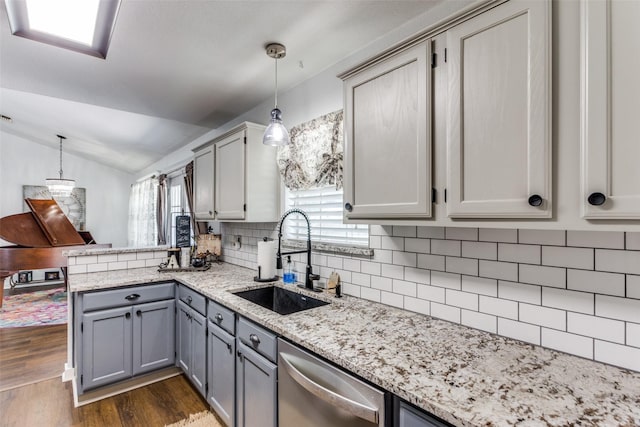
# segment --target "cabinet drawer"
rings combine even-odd
[[[195,310],[204,315],[206,312],[206,298],[202,295],[195,291],[185,286],[179,286],[179,299]]]
[[[108,308],[130,305],[175,298],[175,284],[171,282],[156,284],[150,284],[142,286],[136,286],[83,294],[83,310],[84,312]]]
[[[237,336],[244,344],[253,349],[265,357],[275,363],[277,356],[277,342],[275,334],[241,317],[238,318],[237,332]]]
[[[235,336],[235,319],[233,311],[219,304],[214,301],[208,300],[208,318],[213,324],[217,325],[233,336]]]

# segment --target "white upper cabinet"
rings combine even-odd
[[[431,68],[428,59],[430,55],[430,43],[425,41],[364,68],[341,76],[344,80],[345,112],[345,151],[344,186],[345,220],[362,219],[425,219],[431,217],[431,151],[430,90]]]
[[[194,204],[195,218],[198,220],[214,220],[214,148],[212,144],[199,148],[194,154]]]
[[[551,2],[546,0],[518,0],[505,3],[488,10],[446,31],[448,82],[447,125],[447,215],[453,218],[548,218],[552,216],[551,109]]]
[[[595,219],[640,219],[640,143],[637,138],[640,132],[640,2],[621,0],[586,0],[581,3],[582,71],[582,197],[583,217]]]
[[[215,151],[215,195],[216,219],[223,221],[273,222],[279,221],[280,211],[280,179],[276,161],[276,148],[262,144],[262,137],[265,127],[261,125],[245,122],[231,130],[214,141]]]

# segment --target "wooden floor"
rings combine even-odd
[[[66,360],[66,325],[21,328],[0,328],[0,425],[4,427],[17,426],[21,427],[42,426],[110,426],[162,426],[176,422],[209,408],[205,400],[195,391],[183,375],[179,376],[77,408],[73,404],[72,386],[70,382],[62,383],[61,376]]]

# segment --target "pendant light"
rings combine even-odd
[[[288,132],[286,128],[282,123],[281,112],[278,108],[277,103],[278,80],[277,75],[277,64],[278,60],[286,56],[286,49],[284,45],[274,43],[266,45],[266,54],[270,57],[275,59],[275,101],[274,108],[271,112],[271,118],[270,123],[266,129],[263,138],[263,145],[279,146],[288,145],[290,141]]]
[[[58,197],[58,198],[69,197],[71,193],[75,186],[75,180],[67,179],[63,179],[62,156],[62,146],[63,140],[67,138],[61,135],[57,135],[60,141],[59,144],[60,159],[60,163],[59,178],[50,178],[46,179],[46,184],[53,198]]]

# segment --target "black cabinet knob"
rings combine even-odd
[[[537,207],[542,205],[543,200],[541,196],[536,194],[532,195],[528,198],[528,204],[531,206]]]
[[[192,296],[188,296],[187,299],[187,303],[190,304],[191,304],[192,300],[193,300]]]
[[[344,206],[346,211],[351,212],[353,210],[353,206],[349,203],[347,201]]]
[[[127,319],[130,319],[131,315],[130,311],[129,313],[128,311],[125,315],[126,320]]]
[[[250,334],[249,338],[252,344],[257,345],[260,343],[260,340],[258,336],[254,334]]]
[[[136,314],[139,318],[142,314],[141,310],[137,310],[136,313]]]
[[[595,206],[599,206],[603,205],[606,201],[606,196],[602,193],[598,192],[594,192],[589,195],[587,199],[589,204]]]
[[[136,293],[132,294],[131,294],[125,297],[128,301],[132,301],[137,299],[141,296],[138,294],[134,294]]]
[[[219,313],[217,313],[215,317],[215,318],[218,322],[222,322],[223,318],[223,316]]]

